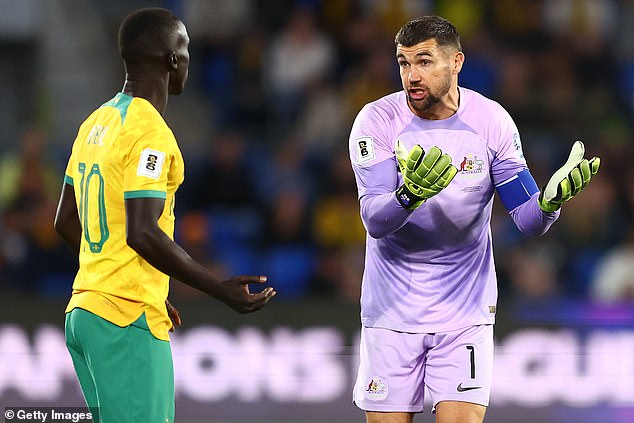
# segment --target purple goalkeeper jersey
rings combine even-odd
[[[453,330],[473,325],[494,323],[497,298],[497,283],[494,263],[490,224],[495,187],[513,179],[517,174],[527,169],[517,127],[508,113],[497,103],[473,91],[460,87],[460,103],[458,111],[451,117],[441,120],[428,120],[415,116],[408,107],[404,91],[393,93],[367,105],[360,111],[352,128],[349,143],[351,162],[355,174],[361,206],[361,216],[368,233],[361,299],[361,319],[364,326],[385,328],[404,332],[429,333]],[[459,172],[448,187],[413,211],[404,209],[397,200],[394,192],[403,182],[397,167],[394,150],[397,139],[409,150],[417,143],[426,151],[435,145],[451,157]],[[559,213],[542,213],[534,196],[510,212],[517,226],[528,234],[542,234],[555,221]]]

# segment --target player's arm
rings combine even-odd
[[[451,163],[451,158],[436,147],[432,147],[427,155],[418,144],[409,152],[397,141],[395,149],[397,167],[392,160],[387,160],[366,168],[355,168],[358,185],[363,186],[365,192],[360,198],[361,217],[368,232],[373,238],[380,238],[395,232],[405,224],[412,212],[418,208],[426,201],[437,194],[448,185],[456,174],[457,170]],[[395,167],[403,174],[403,181],[399,186]]]
[[[506,181],[496,187],[499,197],[512,218],[517,228],[524,234],[530,236],[540,236],[547,232],[552,225],[559,217],[559,211],[546,213],[540,209],[538,203],[539,189],[528,169],[524,169]]]
[[[527,168],[523,167],[512,176],[496,186],[496,190],[500,199],[512,218],[517,228],[524,234],[528,236],[540,236],[547,232],[554,222],[559,218],[560,212],[545,212],[539,207],[538,200],[540,191],[533,177]]]
[[[125,199],[126,217],[126,237],[128,245],[158,270],[223,302],[240,313],[246,313],[255,311],[261,308],[277,293],[270,287],[258,293],[250,293],[248,283],[266,283],[266,276],[238,276],[223,282],[217,278],[206,268],[194,260],[158,226],[158,221],[163,211],[165,200],[154,198]]]
[[[443,163],[449,167],[451,160],[444,156],[437,165],[433,154],[426,156],[420,147],[414,152],[404,151],[405,157],[397,162],[394,141],[397,132],[393,127],[392,115],[384,108],[372,103],[363,108],[357,116],[353,125],[349,140],[350,159],[355,176],[359,196],[361,217],[368,234],[375,239],[382,238],[395,232],[405,225],[415,209],[425,201],[437,187],[433,184],[440,181],[423,170],[438,169]],[[407,169],[409,154],[412,154],[411,167]],[[399,182],[399,168],[404,177],[403,183]],[[450,182],[452,176],[445,173],[446,183]],[[405,171],[409,179],[405,180]],[[441,152],[436,158],[443,156]]]
[[[63,186],[55,218],[54,225],[55,229],[68,245],[75,254],[79,255],[82,231],[77,209],[74,189],[73,185],[65,182]]]
[[[365,228],[369,236],[376,239],[382,238],[393,233],[406,224],[413,212],[401,206],[395,195],[395,191],[398,186],[397,166],[394,157],[394,149],[391,143],[393,136],[390,117],[386,115],[383,109],[371,104],[365,106],[358,114],[352,127],[349,139],[349,149],[350,159],[355,177],[360,205],[360,215]]]
[[[393,160],[386,160],[371,166],[361,168],[353,166],[360,194],[360,213],[362,221],[369,235],[375,239],[379,239],[393,233],[406,224],[413,212],[401,206],[396,197],[394,188],[397,183],[397,175],[395,171],[395,164]]]
[[[497,185],[496,189],[504,205],[509,212],[518,228],[525,234],[533,236],[543,235],[557,219],[559,215],[561,205],[579,193],[590,181],[597,172],[601,161],[596,157],[588,161],[583,158],[584,150],[582,142],[576,142],[573,146],[570,156],[566,164],[553,175],[546,186],[541,192],[528,169],[523,169],[512,177]]]

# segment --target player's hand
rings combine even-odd
[[[174,307],[171,304],[167,299],[165,302],[168,315],[172,323],[172,327],[168,330],[171,332],[174,332],[176,328],[180,326],[182,323],[178,310]]]
[[[569,200],[580,192],[598,172],[600,165],[600,160],[597,156],[589,160],[584,159],[585,147],[581,141],[576,141],[573,145],[567,161],[560,169],[556,171],[542,191],[538,199],[539,205],[542,210],[548,212],[553,212],[559,209],[563,203]]]
[[[397,140],[395,150],[396,157],[399,169],[403,176],[403,184],[397,189],[396,194],[399,203],[405,208],[412,210],[417,208],[424,202],[435,195],[448,186],[457,173],[457,168],[453,166],[451,157],[447,154],[443,154],[441,150],[435,146],[430,148],[429,152],[425,153],[422,147],[417,144],[408,152],[399,140]]]
[[[256,311],[263,307],[272,297],[276,295],[276,292],[271,286],[257,293],[251,293],[249,289],[249,284],[265,284],[267,280],[266,276],[237,276],[222,282],[221,283],[223,290],[219,299],[239,313],[244,314]]]

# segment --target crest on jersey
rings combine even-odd
[[[464,156],[458,168],[458,172],[461,174],[479,174],[484,172],[484,166],[485,162],[476,155],[470,153]]]
[[[357,148],[357,163],[360,164],[366,162],[375,158],[374,141],[372,137],[361,137],[354,140]]]
[[[149,177],[155,179],[159,179],[161,174],[162,168],[165,158],[165,153],[163,152],[147,148],[143,150],[140,158],[137,171],[137,175]]]

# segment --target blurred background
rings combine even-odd
[[[78,264],[51,226],[66,163],[78,127],[89,114],[122,88],[124,75],[116,44],[118,25],[127,14],[142,6],[166,6],[186,23],[191,40],[190,80],[183,95],[170,98],[165,118],[174,131],[186,161],[186,179],[178,194],[176,238],[187,251],[222,277],[238,274],[267,274],[278,295],[264,311],[248,317],[238,316],[175,280],[169,297],[184,317],[184,327],[173,336],[177,389],[177,421],[363,421],[363,415],[351,403],[359,322],[358,307],[365,239],[348,152],[348,135],[355,116],[364,104],[401,89],[394,53],[394,34],[404,22],[423,14],[440,14],[454,23],[460,34],[466,61],[458,82],[500,102],[512,115],[520,131],[528,164],[540,187],[564,161],[574,140],[584,140],[588,156],[601,156],[601,172],[581,195],[565,206],[561,217],[546,236],[532,240],[521,235],[499,202],[495,204],[492,227],[500,291],[494,392],[488,416],[489,422],[634,422],[634,110],[634,0],[179,0],[0,0],[0,207],[0,296],[5,313],[0,319],[0,405],[82,405],[63,340],[63,311]],[[433,421],[428,412],[416,421]]]

